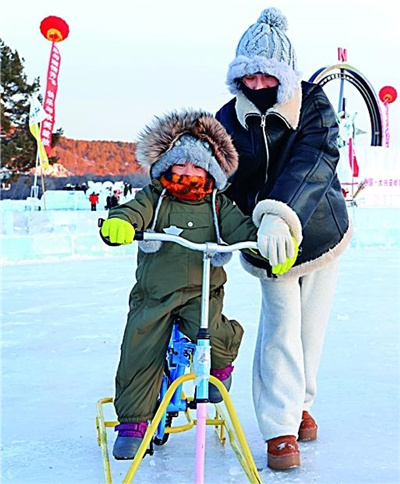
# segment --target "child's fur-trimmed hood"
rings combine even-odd
[[[141,166],[150,169],[150,173],[153,178],[157,178],[174,164],[182,164],[189,160],[195,165],[203,168],[213,176],[216,182],[216,187],[220,189],[224,188],[228,179],[236,170],[238,166],[238,155],[231,139],[222,125],[216,120],[212,114],[203,111],[189,110],[184,110],[179,112],[175,111],[160,117],[156,117],[153,122],[140,133],[136,153],[137,160]]]

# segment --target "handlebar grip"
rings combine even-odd
[[[142,231],[135,231],[134,240],[137,241],[143,241],[144,239],[144,232]]]
[[[100,228],[99,233],[101,238],[106,245],[111,246],[119,246],[122,244],[114,243],[110,242],[109,238],[108,237],[104,237],[101,232],[101,228],[105,220],[103,218],[99,218],[98,221],[98,227]]]

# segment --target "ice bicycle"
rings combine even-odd
[[[166,443],[170,434],[186,431],[196,426],[196,438],[194,480],[195,484],[204,484],[204,476],[206,437],[206,425],[215,427],[220,442],[223,446],[226,442],[225,431],[228,435],[230,444],[250,483],[262,483],[259,474],[228,392],[222,382],[210,374],[211,358],[210,338],[208,328],[210,285],[210,265],[212,256],[217,253],[228,253],[237,250],[258,248],[256,242],[242,242],[231,245],[219,245],[212,242],[194,243],[176,235],[142,232],[136,231],[135,240],[147,240],[176,243],[191,250],[203,252],[202,300],[200,325],[196,344],[190,342],[178,329],[178,325],[174,322],[170,343],[166,355],[166,366],[160,392],[158,409],[147,430],[142,443],[123,480],[123,484],[131,483],[144,456],[154,452],[153,444],[162,445]],[[101,398],[97,403],[97,414],[96,418],[97,440],[101,450],[104,475],[106,484],[112,484],[112,475],[107,440],[107,428],[113,428],[120,423],[116,420],[105,420],[103,406],[113,403],[113,397]],[[214,417],[207,414],[209,383],[215,385],[221,393],[223,399],[221,403],[214,404]],[[187,397],[183,391],[183,384],[194,380],[195,390],[194,397]],[[172,425],[172,420],[183,412],[187,423],[182,425]],[[191,413],[195,410],[196,414],[194,419]]]

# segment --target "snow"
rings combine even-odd
[[[134,281],[136,244],[126,248],[104,248],[97,241],[96,219],[102,212],[50,212],[12,212],[3,219],[2,240],[3,251],[2,284],[2,445],[1,482],[8,484],[95,484],[103,482],[101,454],[96,439],[95,421],[97,400],[112,395],[122,333],[125,323],[129,291]],[[337,291],[328,329],[319,375],[319,392],[312,412],[319,424],[319,437],[316,442],[300,443],[301,467],[285,472],[274,472],[266,467],[265,445],[262,441],[254,414],[251,393],[251,369],[260,302],[258,281],[242,270],[236,255],[227,266],[229,280],[226,287],[225,313],[241,322],[245,329],[245,337],[235,367],[231,396],[263,483],[330,484],[392,484],[400,482],[399,368],[400,262],[399,208],[353,209],[356,233],[352,246],[343,254]],[[195,430],[171,436],[165,447],[156,447],[155,455],[144,457],[134,481],[143,484],[158,482],[185,484],[193,482]],[[229,444],[222,448],[211,429],[207,428],[206,484],[246,483],[247,479]],[[130,464],[111,459],[114,483],[121,482]],[[113,431],[108,430],[110,451],[114,438]]]

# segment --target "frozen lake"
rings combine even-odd
[[[128,294],[134,280],[135,259],[133,254],[92,258],[82,255],[56,260],[39,260],[29,263],[9,263],[2,267],[3,322],[2,327],[2,449],[1,482],[8,484],[95,484],[103,482],[103,476],[100,449],[97,444],[95,426],[96,400],[113,394],[114,377],[126,315]],[[328,330],[319,376],[319,393],[312,411],[320,426],[318,442],[300,444],[302,467],[286,472],[273,472],[266,467],[265,446],[259,433],[253,410],[250,385],[252,360],[259,310],[259,282],[243,271],[236,256],[227,267],[229,280],[226,289],[225,314],[239,320],[245,328],[244,340],[235,366],[232,398],[263,483],[330,484],[392,484],[400,482],[399,416],[400,284],[400,252],[398,247],[365,247],[351,248],[343,255],[337,292]],[[193,482],[195,430],[172,436],[166,445],[144,459],[134,481],[143,484],[158,482],[185,484]],[[223,449],[209,427],[207,434],[206,484],[243,483],[247,480],[228,443]],[[121,482],[129,464],[112,460],[114,483]],[[109,435],[110,448],[114,438],[111,429]]]

